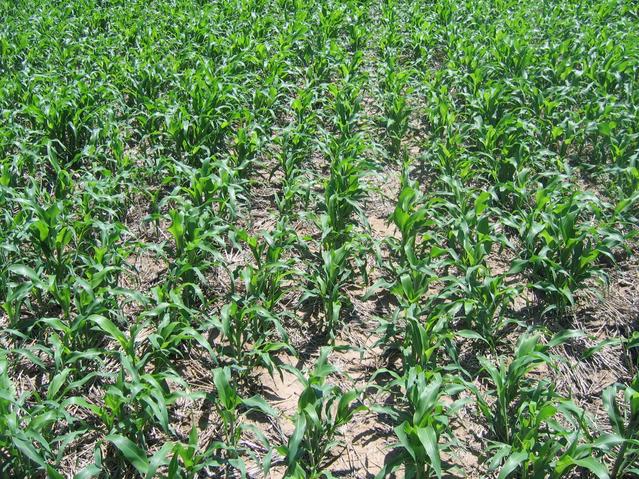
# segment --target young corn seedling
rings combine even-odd
[[[98,315],[88,318],[95,326],[95,330],[105,333],[108,337],[117,342],[122,351],[114,356],[119,358],[120,371],[114,374],[114,382],[106,391],[103,408],[91,407],[103,422],[107,430],[132,438],[143,440],[145,432],[157,425],[167,434],[173,431],[169,419],[169,408],[182,394],[178,392],[172,392],[169,387],[169,381],[186,390],[186,384],[181,377],[169,370],[163,371],[158,370],[151,372],[146,371],[151,355],[147,354],[139,358],[136,353],[136,341],[141,329],[140,325],[132,326],[127,336],[108,318]]]
[[[152,332],[146,337],[145,350],[148,362],[153,364],[159,370],[171,369],[173,360],[187,356],[192,349],[198,346],[207,352],[214,364],[218,361],[219,351],[215,351],[208,339],[204,337],[208,326],[198,311],[185,305],[182,299],[182,292],[179,288],[166,291],[162,287],[157,287],[152,291],[153,296],[150,302],[154,306],[143,312],[141,317],[145,324],[152,324]]]
[[[103,442],[111,445],[118,450],[123,460],[123,467],[116,467],[111,460],[109,466],[109,472],[116,470],[122,474],[136,474],[132,471],[137,471],[139,477],[148,478],[155,477],[158,470],[171,462],[170,455],[176,448],[176,444],[172,442],[166,442],[153,454],[149,458],[145,444],[140,447],[138,443],[121,434],[111,434],[104,436]],[[94,455],[94,463],[81,470],[79,474],[91,477],[97,476],[101,474],[105,467],[103,463],[102,448],[96,448]],[[168,477],[181,477],[173,475]]]
[[[495,443],[488,447],[492,455],[488,461],[488,471],[499,471],[499,478],[518,477],[524,478],[545,477],[556,479],[572,477],[576,470],[582,473],[588,472],[601,479],[609,478],[607,469],[597,457],[600,447],[591,441],[584,411],[580,409],[571,401],[560,397],[550,383],[540,382],[534,390],[530,392],[513,413],[517,419],[512,430],[513,435],[511,444]]]
[[[395,64],[394,57],[390,57],[386,69],[385,76],[381,85],[383,92],[384,125],[386,134],[390,141],[388,148],[390,153],[393,158],[397,157],[401,152],[402,142],[406,135],[409,129],[409,120],[411,113],[411,109],[408,103],[408,98],[411,93],[411,88],[408,86],[411,79],[410,72],[401,70]]]
[[[159,373],[151,374],[143,372],[138,365],[126,360],[123,363],[123,368],[118,374],[114,384],[107,389],[104,400],[104,406],[100,411],[99,416],[108,430],[133,437],[141,437],[153,427],[157,425],[168,434],[172,430],[169,422],[169,408],[179,396],[170,393],[166,380],[182,382],[181,378],[174,374]],[[130,381],[125,377],[131,373]]]
[[[543,365],[547,366],[552,364],[552,360],[548,353],[548,346],[539,344],[539,336],[529,335],[521,338],[518,343],[512,362],[508,365],[502,361],[496,366],[484,358],[480,358],[480,362],[483,369],[490,377],[494,390],[490,392],[494,397],[494,401],[490,401],[482,395],[477,396],[478,406],[483,415],[490,420],[493,434],[496,439],[504,443],[510,443],[512,438],[511,423],[513,419],[513,412],[523,398],[523,393],[532,386],[526,376],[529,372]]]
[[[240,271],[239,276],[244,283],[245,295],[260,303],[266,310],[273,311],[282,298],[285,292],[284,288],[286,280],[296,273],[290,260],[284,259],[284,255],[295,239],[294,233],[287,228],[286,224],[280,222],[273,233],[263,233],[260,240],[257,236],[251,236],[242,230],[235,232],[236,238],[247,244],[253,256],[256,266],[248,265]]]
[[[308,205],[310,193],[310,188],[303,184],[303,176],[304,172],[303,163],[310,156],[311,148],[311,140],[316,131],[316,115],[312,109],[314,91],[309,88],[302,88],[295,99],[291,103],[291,108],[295,114],[295,122],[283,130],[282,134],[275,138],[274,143],[279,149],[276,155],[280,169],[284,176],[281,194],[278,198],[278,208],[284,214],[291,214],[296,199],[302,199],[304,205]]]
[[[15,387],[8,374],[8,361],[4,350],[0,355],[0,447],[3,451],[3,456],[0,472],[4,475],[16,477],[20,476],[25,477],[56,472],[52,465],[55,461],[55,450],[52,446],[54,438],[51,433],[53,426],[61,417],[60,412],[43,401],[39,401],[34,397],[35,403],[30,408],[28,395],[17,396]]]
[[[327,383],[328,376],[337,370],[327,362],[331,348],[322,348],[320,356],[307,379],[295,369],[291,369],[305,387],[299,398],[297,410],[294,418],[295,428],[286,445],[277,449],[286,458],[287,468],[285,477],[299,479],[317,479],[328,474],[326,469],[334,459],[331,454],[339,444],[339,429],[349,423],[358,412],[366,408],[362,405],[355,405],[359,393],[355,390],[343,391],[337,386]]]
[[[204,159],[198,168],[192,168],[185,165],[178,166],[175,162],[172,166],[176,171],[176,178],[169,178],[166,182],[170,184],[175,181],[181,182],[183,176],[187,176],[188,186],[182,186],[181,191],[175,195],[158,202],[158,207],[170,199],[178,200],[186,196],[194,207],[199,208],[203,207],[215,209],[217,215],[227,220],[233,220],[236,216],[239,202],[244,200],[243,195],[246,181],[242,180],[234,169],[224,161],[214,162]]]
[[[631,384],[625,387],[618,385],[612,386],[603,392],[603,403],[607,413],[609,422],[612,427],[612,436],[604,436],[613,443],[620,443],[619,447],[612,451],[613,463],[610,478],[619,479],[627,477],[633,477],[639,474],[639,374],[636,374]],[[620,404],[617,398],[619,391],[622,395],[624,403]]]
[[[226,229],[215,217],[211,217],[204,208],[187,207],[181,210],[174,210],[170,211],[171,224],[168,230],[171,234],[175,243],[174,260],[169,277],[168,289],[180,286],[182,290],[184,303],[188,306],[194,305],[197,299],[203,302],[200,284],[207,284],[204,275],[214,262],[220,258],[220,253],[215,247],[223,248],[224,242],[222,234]]]
[[[260,149],[260,138],[256,131],[251,131],[244,126],[238,127],[233,139],[234,149],[231,155],[230,160],[231,167],[236,171],[241,179],[246,179],[247,175],[251,172],[253,162]]]
[[[401,235],[398,245],[395,238],[389,238],[394,248],[398,252],[401,266],[405,267],[419,263],[418,258],[422,258],[429,238],[428,231],[435,223],[430,217],[429,208],[420,191],[417,183],[409,181],[404,174],[405,184],[401,190],[394,210],[392,214],[391,219]]]
[[[344,63],[340,65],[340,71],[342,78],[339,84],[331,84],[328,88],[333,100],[332,108],[333,112],[333,123],[341,139],[349,139],[355,136],[359,128],[359,118],[362,110],[361,99],[361,79],[357,71],[361,62],[361,52],[357,52],[353,55],[350,64]]]
[[[458,314],[462,316],[462,324],[470,330],[470,335],[474,337],[476,332],[494,351],[500,335],[506,326],[515,322],[508,315],[508,310],[518,292],[517,288],[506,284],[503,275],[492,276],[486,267],[478,266],[467,269],[464,278],[451,278],[446,286],[443,296],[449,298],[452,302],[451,309],[460,309]],[[462,335],[468,331],[457,331]]]
[[[600,447],[592,443],[585,413],[571,401],[563,398],[556,393],[551,383],[547,381],[534,381],[527,375],[533,370],[540,367],[553,367],[553,359],[549,354],[550,349],[577,335],[575,331],[566,331],[557,335],[544,345],[540,344],[538,335],[524,336],[520,339],[512,362],[507,365],[502,361],[496,366],[484,358],[480,358],[481,367],[490,377],[494,390],[489,393],[494,397],[492,401],[475,390],[479,410],[490,424],[494,439],[490,446],[492,456],[488,460],[489,471],[499,470],[499,478],[518,477],[526,478],[545,477],[559,478],[566,477],[574,467],[589,471],[601,478],[609,477],[602,463],[593,457]]]
[[[323,214],[320,218],[320,226],[322,230],[322,241],[325,247],[331,249],[338,249],[350,239],[357,224],[357,217],[362,217],[361,201],[367,196],[367,192],[362,181],[367,172],[367,167],[364,161],[360,157],[363,153],[364,145],[363,140],[360,136],[356,136],[351,139],[342,141],[334,138],[329,139],[328,154],[331,159],[329,179],[324,182],[324,193]]]
[[[457,386],[445,385],[440,373],[426,373],[419,365],[408,369],[403,376],[396,379],[392,385],[400,388],[405,401],[405,408],[396,410],[380,409],[391,415],[399,425],[394,428],[399,443],[394,448],[395,454],[391,453],[390,457],[376,477],[381,479],[395,472],[400,466],[404,466],[404,477],[409,478],[417,478],[442,477],[443,469],[441,455],[445,445],[440,442],[450,434],[450,420],[462,404],[459,400],[449,404],[443,401],[444,396],[452,394],[458,390]]]
[[[197,428],[193,426],[189,435],[188,443],[176,443],[173,447],[173,456],[168,466],[168,477],[172,477],[188,479],[195,479],[201,475],[205,470],[209,470],[218,465],[219,461],[215,458],[215,450],[209,449],[203,451],[198,447],[199,437]]]
[[[222,307],[220,318],[212,321],[224,339],[227,354],[240,370],[243,377],[259,365],[265,366],[272,374],[275,365],[272,357],[283,349],[291,351],[288,341],[288,336],[281,322],[283,315],[278,309],[279,303],[285,292],[284,288],[286,279],[294,274],[291,262],[283,260],[283,253],[292,240],[291,232],[281,223],[273,234],[264,233],[263,239],[249,235],[243,230],[233,231],[232,240],[246,243],[252,253],[255,264],[238,268],[232,273],[233,289],[232,301]],[[240,281],[243,285],[243,290],[239,293],[237,285]]]
[[[65,164],[72,165],[81,154],[83,149],[93,137],[92,118],[96,114],[97,99],[91,96],[95,93],[85,82],[77,82],[51,96],[44,97],[37,94],[32,96],[29,104],[24,107],[23,113],[32,123],[34,129],[39,131],[42,136],[41,144],[49,150],[49,154],[62,159]]]
[[[48,289],[48,282],[43,280],[40,274],[24,264],[8,265],[7,272],[16,276],[16,281],[8,280],[5,285],[9,290],[2,304],[2,308],[6,315],[10,326],[18,330],[24,329],[32,324],[28,321],[24,321],[23,314],[25,309],[29,310],[41,307],[45,304],[45,300]]]
[[[423,313],[417,315],[415,309],[411,308],[403,313],[405,321],[405,330],[401,344],[404,367],[419,366],[427,370],[438,370],[438,361],[441,357],[441,352],[450,340],[450,318],[446,313],[436,309],[429,314]]]
[[[222,349],[237,368],[242,378],[253,372],[258,365],[264,366],[272,373],[276,365],[273,360],[273,356],[282,350],[288,350],[292,352],[288,342],[288,335],[279,320],[275,315],[259,305],[248,303],[244,305],[234,301],[223,306],[219,317],[211,320],[213,325],[222,335],[225,341]]]
[[[486,256],[490,253],[493,247],[498,241],[492,229],[488,209],[491,193],[483,192],[473,198],[472,192],[462,186],[461,182],[451,179],[449,184],[451,188],[450,195],[452,199],[440,205],[450,211],[450,223],[438,226],[448,229],[447,238],[447,251],[453,259],[455,266],[463,269],[476,267],[484,264]]]
[[[376,285],[388,287],[399,303],[399,308],[396,309],[391,318],[380,320],[380,329],[381,337],[377,344],[384,348],[386,356],[397,350],[402,354],[404,367],[419,365],[426,370],[437,369],[437,361],[438,353],[450,336],[449,331],[450,315],[437,304],[438,295],[431,297],[426,301],[428,292],[438,280],[438,276],[428,261],[420,261],[404,271],[394,283],[381,282]]]
[[[273,417],[277,415],[276,411],[269,406],[260,396],[254,396],[250,398],[242,398],[238,393],[233,382],[230,367],[216,369],[213,374],[216,391],[216,396],[214,400],[214,406],[222,422],[220,437],[221,441],[214,442],[210,447],[213,451],[219,451],[219,463],[224,469],[224,477],[235,477],[228,468],[240,471],[243,477],[246,475],[246,466],[241,456],[252,455],[251,450],[240,445],[240,440],[244,431],[253,430],[249,425],[243,423],[245,417],[252,412],[259,412],[264,415]],[[265,473],[268,472],[268,460],[265,466]],[[252,458],[257,461],[256,457]]]
[[[277,154],[277,159],[281,170],[284,176],[282,190],[278,198],[278,208],[283,215],[287,215],[292,214],[296,201],[301,199],[304,204],[308,204],[309,199],[310,189],[306,188],[302,185],[302,175],[303,173],[302,164],[308,154],[308,144],[309,138],[303,133],[296,131],[284,131],[281,136],[276,137],[275,142],[278,146],[280,150]]]
[[[47,207],[41,207],[35,199],[19,198],[20,202],[26,210],[31,211],[33,215],[29,225],[29,229],[33,246],[38,248],[43,264],[46,268],[47,273],[55,276],[57,281],[62,283],[67,273],[71,262],[70,253],[67,247],[73,238],[74,232],[64,212],[66,206],[60,201],[55,201]],[[32,189],[32,195],[37,195],[36,191]]]
[[[320,301],[324,315],[324,320],[321,326],[322,331],[334,337],[340,323],[342,307],[349,304],[349,300],[344,290],[351,277],[352,271],[349,265],[350,244],[345,244],[338,249],[323,251],[321,264],[317,265],[314,271],[307,273],[306,278],[308,285],[301,299],[302,303],[310,298]]]
[[[224,85],[219,79],[210,76],[210,72],[206,72],[199,78],[195,78],[188,93],[189,107],[182,103],[169,104],[160,115],[163,120],[161,127],[163,132],[174,145],[173,149],[178,159],[193,157],[197,160],[204,155],[208,155],[217,149],[227,134],[229,126],[229,117],[233,100],[229,87]]]
[[[523,241],[524,250],[520,259],[515,260],[509,272],[510,275],[526,271],[529,275],[532,289],[547,303],[546,311],[553,309],[561,311],[574,304],[574,294],[577,290],[589,287],[587,281],[594,278],[606,282],[606,275],[600,260],[606,258],[614,262],[613,249],[623,245],[623,237],[607,224],[592,225],[584,216],[593,214],[599,217],[601,211],[595,200],[589,196],[576,194],[557,200],[551,192],[557,186],[553,183],[549,186],[538,190],[535,197],[535,209],[529,213],[503,221],[518,231]]]

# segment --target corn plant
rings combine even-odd
[[[423,251],[428,242],[423,240],[429,239],[429,228],[434,226],[435,222],[429,217],[429,210],[427,200],[424,200],[417,184],[406,179],[405,183],[401,190],[394,210],[390,218],[400,233],[401,237],[399,244],[393,246],[398,252],[401,263],[416,264],[419,258],[423,256]],[[402,175],[405,179],[407,174]],[[391,237],[391,242],[395,239]]]
[[[272,371],[275,366],[272,356],[282,350],[291,350],[287,340],[287,335],[279,320],[271,313],[262,307],[255,305],[242,306],[235,302],[230,302],[223,307],[219,318],[212,319],[212,324],[221,332],[222,336],[228,343],[225,353],[240,369],[244,375],[248,374],[258,365],[262,365]]]
[[[127,437],[120,434],[110,434],[104,437],[105,443],[108,443],[118,450],[121,455],[141,477],[153,477],[156,473],[158,469],[168,464],[170,460],[169,455],[174,446],[172,442],[165,443],[162,447],[149,457],[145,451],[132,440]],[[102,463],[103,459],[102,454],[96,451],[96,457],[95,462],[81,471],[83,473],[90,476],[99,475],[104,466]]]
[[[216,398],[214,404],[222,423],[220,441],[212,445],[213,450],[219,450],[221,465],[226,464],[246,475],[246,467],[241,456],[242,453],[246,453],[240,445],[240,439],[244,430],[251,429],[242,422],[243,418],[252,411],[257,411],[268,416],[275,416],[276,412],[259,396],[254,396],[250,398],[244,398],[240,397],[232,381],[230,368],[215,369],[213,375],[216,388]],[[230,475],[227,470],[225,477]]]
[[[436,308],[431,313],[421,312],[415,308],[410,308],[403,312],[405,324],[405,329],[401,338],[400,347],[402,352],[404,368],[418,365],[427,370],[437,369],[437,363],[442,351],[450,338],[450,317],[444,312]]]
[[[242,231],[236,232],[236,239],[240,239],[247,244],[253,256],[256,266],[248,265],[237,274],[244,283],[245,295],[261,303],[264,308],[272,312],[285,294],[284,286],[287,279],[296,273],[290,261],[284,259],[285,251],[291,247],[294,237],[292,233],[285,225],[280,223],[273,233],[263,233],[261,240]]]
[[[310,190],[304,186],[302,178],[303,171],[302,164],[309,152],[308,144],[310,139],[304,131],[284,131],[275,141],[280,149],[277,157],[280,168],[284,176],[281,195],[278,199],[278,207],[283,214],[291,213],[296,200],[300,199],[306,204],[308,204]]]
[[[209,72],[204,72],[201,78],[195,78],[187,94],[189,103],[188,107],[180,103],[162,105],[156,115],[163,121],[158,127],[161,134],[166,135],[173,146],[173,150],[179,160],[184,156],[197,158],[204,152],[213,150],[220,144],[227,133],[229,125],[229,112],[232,101],[231,92],[220,83],[218,79],[211,77]],[[210,90],[207,85],[215,85]]]
[[[50,154],[61,157],[63,161],[71,164],[76,161],[81,154],[83,149],[92,138],[94,115],[97,116],[98,101],[92,95],[96,93],[85,82],[77,82],[51,96],[40,95],[36,93],[25,106],[23,113],[29,120],[33,129],[42,133],[42,144],[50,146]]]
[[[6,455],[1,468],[3,474],[11,475],[56,474],[55,461],[54,437],[51,433],[51,426],[62,418],[61,411],[57,408],[41,403],[30,409],[28,402],[28,397],[17,397],[15,387],[8,375],[8,367],[6,355],[0,357],[0,422],[2,429],[0,436],[0,443]]]
[[[615,478],[631,477],[639,472],[639,442],[638,438],[639,424],[639,380],[639,376],[636,375],[631,384],[625,387],[614,385],[604,391],[603,396],[603,402],[612,430],[612,437],[607,436],[620,444],[613,453],[614,460],[610,477]],[[618,403],[617,392],[623,393],[623,404]]]
[[[209,449],[204,451],[199,450],[198,445],[199,440],[197,427],[193,427],[190,432],[187,443],[178,443],[173,446],[173,455],[167,469],[169,477],[183,477],[187,479],[194,479],[204,470],[217,464],[212,450]]]
[[[308,378],[297,372],[298,378],[305,388],[300,396],[296,413],[294,418],[295,428],[286,445],[279,447],[279,452],[286,457],[287,468],[285,477],[298,478],[318,478],[326,474],[326,467],[330,464],[331,454],[339,444],[339,429],[349,423],[358,412],[366,408],[362,405],[355,405],[358,401],[358,394],[356,390],[343,391],[338,387],[327,382],[328,376],[337,370],[327,362],[331,348],[322,348],[321,354]]]
[[[323,241],[326,246],[333,249],[338,249],[352,237],[354,228],[357,224],[357,219],[361,214],[361,203],[368,193],[363,185],[362,179],[366,173],[366,167],[364,161],[359,157],[363,152],[363,145],[361,137],[356,136],[349,140],[339,141],[332,138],[329,143],[329,154],[331,158],[330,175],[324,184],[324,213],[320,218],[320,225],[322,229]]]
[[[324,315],[324,319],[320,327],[325,333],[334,336],[340,323],[341,313],[343,306],[348,306],[349,300],[344,290],[352,274],[349,264],[349,254],[352,247],[346,244],[335,250],[323,251],[321,256],[322,260],[312,271],[306,274],[308,285],[300,301],[305,301],[310,299],[319,301]]]
[[[499,470],[499,477],[550,477],[555,478],[570,477],[574,470],[587,471],[600,478],[609,478],[607,469],[596,456],[600,453],[596,444],[591,443],[584,417],[584,412],[578,408],[569,400],[559,398],[552,386],[546,383],[541,383],[515,412],[519,420],[513,432],[512,445],[495,444],[490,447],[492,456],[488,462],[489,470]]]
[[[394,57],[390,57],[386,69],[384,78],[381,86],[383,91],[384,125],[386,133],[390,141],[389,150],[392,156],[398,156],[401,150],[402,141],[408,132],[411,109],[408,103],[408,97],[411,93],[409,85],[410,79],[410,72],[400,70],[394,63]]]
[[[598,228],[588,223],[584,218],[591,208],[595,208],[595,214],[599,209],[595,201],[590,197],[573,194],[561,201],[554,203],[552,193],[553,185],[538,190],[535,196],[535,209],[522,217],[506,223],[516,228],[524,242],[524,250],[521,258],[515,260],[509,273],[514,274],[527,270],[530,274],[531,286],[548,304],[546,309],[561,309],[574,304],[574,292],[587,286],[587,280],[594,278],[605,282],[606,276],[600,261],[603,257],[614,261],[612,249],[623,244],[623,238],[613,229],[600,224]]]
[[[404,368],[420,365],[425,370],[436,370],[438,354],[447,344],[450,338],[451,315],[441,303],[440,295],[428,296],[428,292],[439,279],[429,260],[423,260],[405,270],[394,282],[380,281],[370,290],[374,291],[378,287],[388,287],[400,305],[389,318],[381,318],[379,327],[380,339],[377,344],[384,349],[386,355],[391,355],[396,351],[402,354]]]
[[[516,323],[514,319],[509,316],[509,309],[518,292],[517,288],[507,284],[503,275],[492,276],[485,266],[470,267],[466,272],[465,277],[450,279],[442,296],[450,299],[452,303],[451,310],[458,309],[462,324],[472,332],[477,333],[481,339],[494,349],[500,335],[508,325]]]
[[[63,212],[64,204],[58,200],[45,208],[41,207],[34,198],[30,201],[21,199],[26,209],[33,211],[33,218],[29,225],[29,229],[32,236],[33,245],[37,247],[47,268],[48,273],[56,276],[60,282],[67,273],[65,265],[69,263],[69,253],[67,247],[73,238],[74,230],[65,219]]]
[[[288,335],[282,324],[283,315],[277,308],[285,292],[284,285],[287,278],[295,273],[291,263],[283,260],[283,253],[291,242],[290,232],[283,225],[271,235],[266,233],[261,240],[241,230],[234,232],[232,240],[244,242],[252,253],[255,265],[247,265],[234,271],[232,275],[233,285],[233,293],[229,302],[222,307],[219,318],[215,317],[210,322],[215,329],[220,332],[225,343],[225,353],[245,375],[249,373],[258,365],[265,366],[272,374],[274,366],[273,357],[281,350],[293,351],[288,342]],[[240,282],[243,286],[242,291],[235,285]]]
[[[398,453],[390,458],[376,477],[386,477],[402,465],[405,469],[405,476],[412,478],[442,477],[443,470],[441,452],[446,449],[440,441],[450,434],[450,419],[462,404],[459,400],[450,405],[443,402],[443,395],[455,393],[456,387],[446,386],[440,373],[427,373],[418,365],[407,370],[402,377],[397,378],[391,385],[401,387],[406,403],[405,409],[391,410],[387,408],[377,410],[388,412],[399,425],[394,429],[398,442],[394,450]]]
[[[509,365],[502,361],[496,366],[484,358],[480,359],[482,367],[489,376],[494,387],[493,394],[496,400],[491,408],[487,399],[480,395],[477,397],[480,410],[485,417],[491,419],[491,425],[493,433],[498,440],[508,443],[512,437],[511,427],[512,411],[522,399],[522,389],[530,387],[525,376],[532,370],[542,365],[548,365],[553,362],[548,354],[548,345],[540,345],[538,336],[532,335],[522,337],[519,341],[513,360]]]
[[[491,229],[489,211],[490,193],[484,191],[475,197],[472,191],[466,188],[458,181],[450,178],[449,191],[445,192],[451,199],[442,203],[441,207],[449,209],[451,218],[450,223],[442,226],[448,230],[447,241],[448,251],[457,265],[462,268],[472,268],[483,264],[488,254],[502,241]]]
[[[169,184],[175,181],[188,183],[181,187],[181,194],[176,194],[177,199],[186,196],[195,208],[209,207],[213,206],[218,216],[232,221],[237,215],[240,203],[244,201],[247,180],[240,177],[238,171],[227,161],[216,162],[204,159],[196,169],[185,165],[176,163],[172,161],[170,167],[175,171],[175,175],[166,179],[165,183]],[[164,202],[171,201],[172,195],[162,200],[154,203],[161,209]],[[157,217],[159,210],[153,214]]]
[[[499,477],[506,478],[516,473],[521,477],[537,477],[541,475],[553,477],[566,477],[574,467],[587,469],[599,477],[609,477],[602,463],[593,457],[598,448],[591,441],[587,419],[584,412],[568,399],[562,398],[548,381],[533,382],[527,375],[530,371],[541,366],[552,367],[553,360],[549,353],[551,348],[564,342],[579,333],[568,331],[557,335],[544,345],[540,344],[538,335],[524,336],[520,339],[512,361],[508,366],[503,361],[497,366],[480,357],[482,368],[490,377],[494,390],[490,393],[494,398],[493,406],[489,405],[488,397],[476,393],[479,410],[489,422],[495,440],[490,447],[492,456],[488,461],[489,470],[499,470]]]
[[[187,305],[192,305],[199,296],[201,301],[202,295],[199,284],[207,282],[203,275],[220,253],[214,248],[224,243],[221,234],[225,229],[223,225],[215,224],[215,219],[205,214],[201,214],[201,210],[197,208],[190,208],[185,211],[175,210],[170,211],[171,225],[168,229],[173,237],[175,243],[174,262],[172,269],[170,287],[181,285],[183,293],[183,299]]]

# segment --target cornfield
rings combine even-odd
[[[378,478],[617,479],[639,477],[639,4],[633,0],[316,0],[0,0],[0,478]]]

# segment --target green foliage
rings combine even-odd
[[[612,434],[605,437],[612,447],[619,442],[619,446],[613,453],[614,463],[612,467],[611,477],[616,478],[630,477],[638,473],[637,462],[639,458],[639,391],[639,376],[635,376],[631,384],[625,387],[618,385],[612,386],[603,392],[603,402],[612,430]],[[619,390],[623,395],[623,401],[621,405],[617,397]]]
[[[70,438],[60,438],[57,442],[50,432],[51,425],[64,418],[65,414],[61,405],[53,401],[46,401],[45,397],[33,407],[29,407],[26,396],[18,397],[14,386],[8,375],[8,365],[6,355],[1,355],[0,360],[0,424],[2,428],[0,435],[0,446],[7,451],[8,460],[3,462],[2,468],[3,474],[12,475],[27,475],[43,473],[47,471],[56,463],[56,442],[63,443]]]
[[[484,358],[479,359],[483,369],[489,376],[493,389],[490,394],[494,397],[490,402],[487,396],[477,393],[478,407],[491,426],[494,439],[490,446],[491,456],[488,462],[489,470],[499,470],[499,478],[516,477],[565,477],[576,467],[590,472],[601,478],[609,477],[605,466],[593,456],[600,445],[590,441],[589,424],[584,412],[571,401],[560,396],[549,381],[534,381],[529,376],[530,372],[540,367],[553,368],[553,358],[549,354],[550,349],[575,336],[575,332],[567,332],[556,336],[543,346],[537,336],[522,336],[511,362],[507,365],[502,361],[496,366]]]
[[[633,292],[639,218],[638,127],[639,18],[635,0],[530,1],[286,0],[132,0],[0,1],[0,477],[252,477],[284,465],[290,478],[337,476],[336,460],[356,413],[378,401],[381,434],[398,437],[380,475],[405,472],[408,477],[442,477],[453,470],[466,437],[455,438],[458,416],[485,423],[490,434],[476,438],[485,452],[474,475],[522,478],[637,475],[636,338],[632,316],[600,326],[589,314],[607,306],[591,300],[619,282],[618,293]],[[600,397],[570,397],[550,352],[580,323],[588,335],[563,347],[581,371],[613,364],[614,385],[603,393],[603,405],[609,417],[587,415],[600,408]],[[303,384],[291,437],[284,439],[266,380],[293,371]],[[337,376],[323,351],[308,378],[298,372],[328,342],[338,356],[362,345],[361,374]],[[545,345],[537,328],[560,332]],[[617,347],[619,363],[598,357]]]
[[[574,292],[587,286],[587,280],[594,278],[604,281],[606,276],[602,261],[605,257],[614,262],[613,249],[623,244],[623,237],[612,225],[601,222],[593,225],[586,216],[593,215],[595,219],[602,215],[602,205],[593,197],[586,195],[572,194],[566,198],[558,197],[555,182],[550,186],[539,189],[535,194],[535,208],[513,222],[509,220],[507,224],[516,226],[523,242],[523,253],[521,258],[514,261],[509,273],[514,274],[524,270],[529,271],[532,289],[548,304],[547,309],[558,308],[561,312],[565,307],[575,305]]]
[[[395,447],[397,454],[393,455],[376,477],[385,477],[403,464],[405,471],[405,476],[413,478],[442,477],[443,468],[441,456],[441,451],[445,449],[439,441],[450,433],[449,417],[453,416],[462,404],[458,401],[450,405],[444,401],[444,395],[454,393],[456,388],[444,384],[442,377],[439,373],[430,373],[423,371],[420,365],[407,370],[402,377],[395,380],[392,384],[400,387],[406,402],[406,408],[389,412],[398,424],[394,430],[399,442]]]
[[[286,457],[287,468],[286,477],[297,478],[318,478],[325,474],[325,470],[331,453],[339,443],[339,429],[349,423],[358,412],[366,408],[362,405],[356,405],[359,393],[355,390],[343,391],[337,386],[327,382],[328,376],[336,371],[327,361],[331,348],[323,348],[314,368],[306,378],[294,369],[294,371],[305,388],[300,395],[294,420],[295,428],[286,445],[279,448],[281,454]]]
[[[336,250],[322,251],[322,262],[307,277],[310,286],[305,292],[301,300],[316,299],[320,301],[325,317],[323,329],[333,336],[339,325],[341,311],[344,304],[348,304],[348,298],[343,290],[352,274],[348,263],[351,246],[347,244]]]

